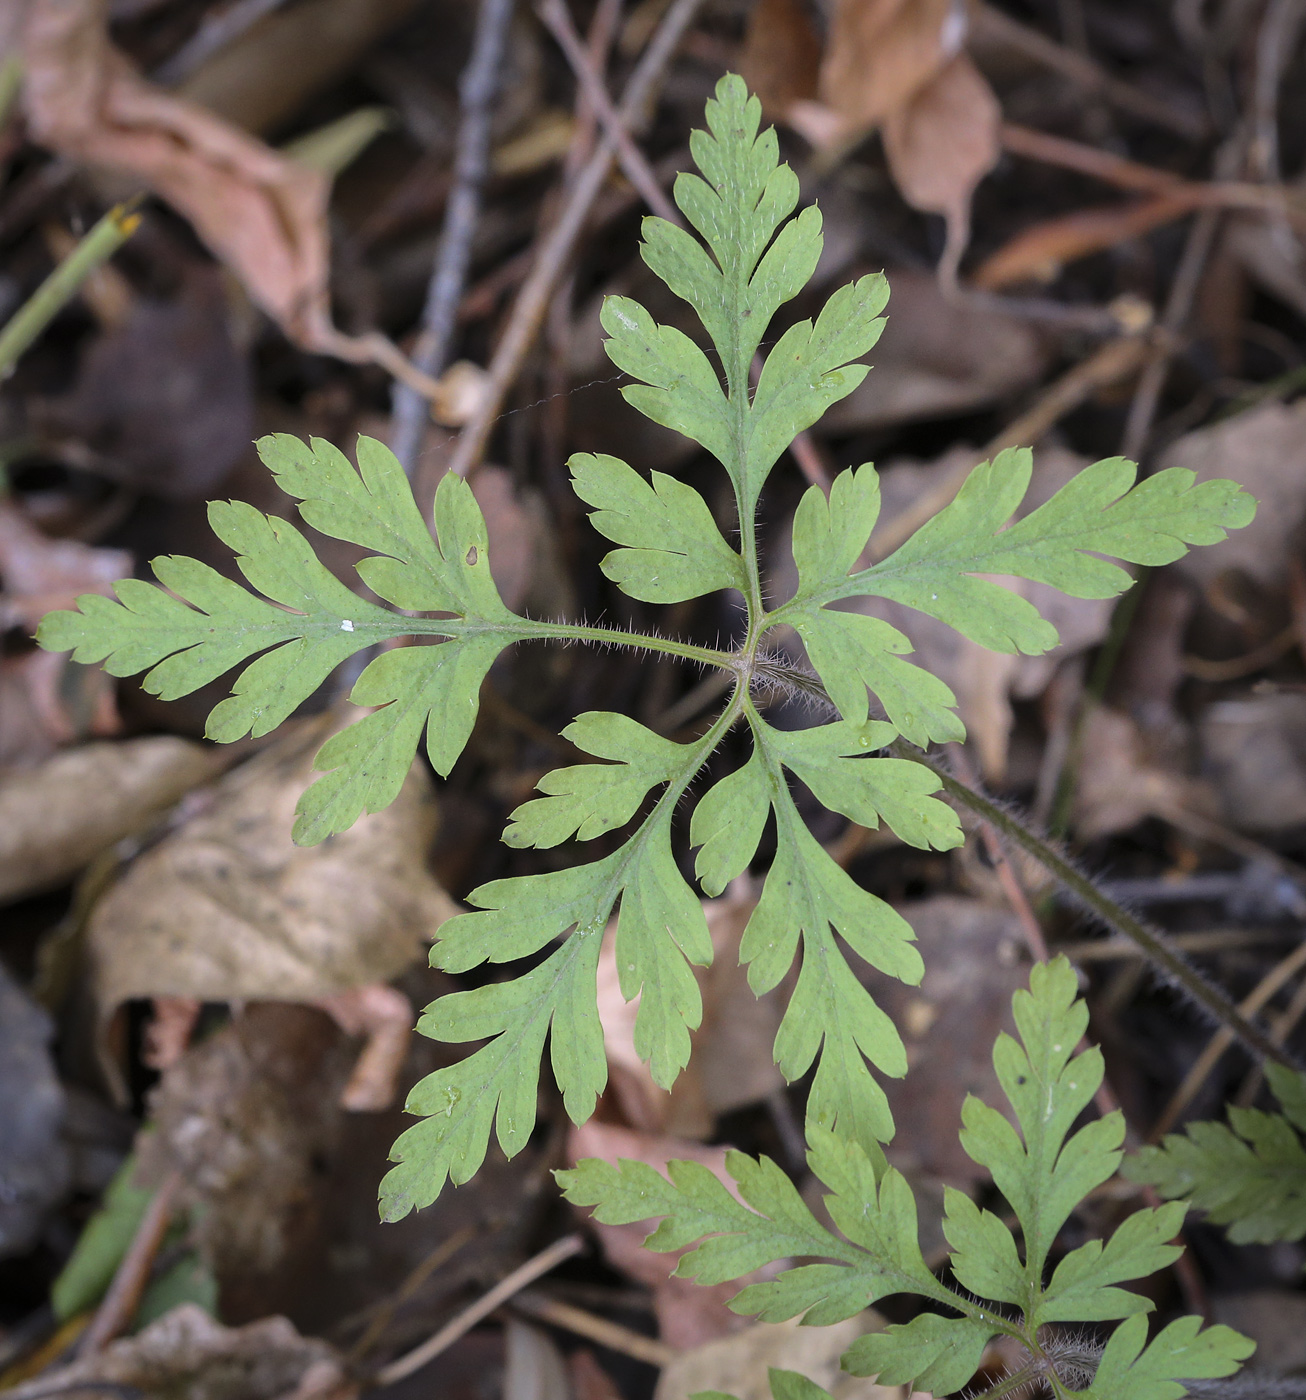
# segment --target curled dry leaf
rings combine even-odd
[[[837,127],[843,139],[873,129],[906,104],[960,49],[966,33],[965,9],[955,0],[840,0],[835,10],[819,77],[819,94],[822,104],[837,116]]]
[[[103,1025],[127,999],[166,996],[212,1001],[259,999],[312,1002],[393,978],[417,960],[440,923],[455,909],[427,870],[426,854],[438,821],[430,780],[416,763],[395,803],[381,812],[363,817],[350,831],[319,847],[295,847],[290,838],[294,806],[311,776],[314,753],[342,717],[336,715],[292,727],[280,742],[225,778],[214,790],[211,806],[136,860],[92,912],[88,930],[92,977]]]
[[[325,176],[300,166],[195,104],[178,99],[140,77],[109,41],[103,3],[69,4],[56,0],[31,0],[24,36],[26,110],[33,139],[71,159],[141,179],[185,216],[212,251],[237,272],[253,300],[299,344],[316,349],[334,337],[327,300],[328,254],[325,215],[329,184]]]
[[[783,1011],[784,986],[758,999],[748,984],[746,970],[739,963],[739,948],[745,926],[757,902],[757,891],[745,880],[737,882],[724,897],[702,902],[715,953],[710,967],[694,969],[703,1000],[703,1021],[694,1036],[691,1060],[669,1091],[658,1086],[634,1046],[634,1024],[640,998],[627,1002],[620,990],[615,954],[615,922],[605,933],[598,966],[598,1004],[608,1062],[610,1092],[630,1125],[640,1131],[694,1139],[709,1137],[717,1115],[763,1100],[785,1083],[773,1061],[773,1045]]]
[[[203,746],[170,736],[154,736],[121,741],[90,743],[52,756],[37,767],[13,771],[0,778],[0,903],[59,886],[115,842],[146,827],[190,790],[216,776],[226,765],[227,757]]]
[[[653,1229],[655,1221],[614,1226],[600,1223],[586,1215],[587,1224],[596,1232],[610,1265],[653,1289],[661,1339],[673,1347],[690,1348],[746,1328],[749,1320],[729,1311],[726,1304],[744,1284],[773,1276],[784,1265],[773,1265],[749,1275],[742,1280],[708,1287],[671,1275],[681,1252],[653,1253],[642,1248],[642,1242]],[[621,1159],[642,1161],[663,1172],[669,1160],[692,1160],[710,1169],[734,1195],[738,1191],[725,1169],[726,1149],[620,1128],[593,1119],[568,1134],[568,1159],[573,1164],[582,1158],[598,1158],[614,1164]]]
[[[351,338],[332,324],[329,301],[328,176],[286,157],[199,105],[172,95],[142,78],[109,40],[104,1],[30,0],[22,41],[25,70],[24,100],[32,139],[72,160],[106,168],[147,185],[183,215],[209,249],[239,277],[252,301],[276,321],[286,336],[304,349],[357,363],[375,362],[428,395],[439,395],[437,383],[422,374],[380,333]]]
[[[1049,219],[1019,233],[988,257],[976,271],[973,280],[977,288],[996,290],[1026,281],[1052,282],[1067,263],[1139,237],[1192,211],[1201,202],[1195,186],[1124,204],[1080,210],[1069,215]]]
[[[795,1320],[781,1324],[756,1323],[734,1335],[700,1345],[675,1360],[662,1371],[653,1400],[686,1400],[704,1390],[725,1392],[742,1400],[772,1400],[768,1372],[771,1367],[800,1373],[827,1390],[837,1400],[901,1400],[903,1387],[883,1386],[841,1371],[840,1356],[859,1337],[886,1325],[880,1315],[869,1308],[854,1317],[829,1326],[805,1327]]]
[[[939,267],[939,277],[944,286],[955,283],[958,266],[969,240],[971,199],[980,181],[995,166],[1001,153],[1001,108],[989,84],[965,54],[957,54],[904,102],[885,116],[883,133],[885,150],[893,177],[904,199],[918,210],[944,216],[948,235]]]
[[[312,1372],[315,1400],[345,1400],[358,1392],[346,1379],[344,1368],[334,1349],[324,1340],[302,1337],[285,1317],[272,1317],[238,1328],[225,1328],[195,1304],[182,1304],[131,1338],[116,1342],[98,1354],[45,1373],[6,1392],[8,1400],[36,1400],[54,1393],[133,1391],[148,1397],[184,1394],[188,1400],[277,1400],[294,1395]],[[329,1366],[334,1381],[329,1390],[322,1386]]]

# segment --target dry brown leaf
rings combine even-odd
[[[1306,516],[1306,400],[1289,406],[1271,402],[1183,436],[1163,453],[1157,468],[1181,467],[1194,471],[1199,481],[1225,476],[1244,486],[1260,502],[1254,520],[1218,544],[1191,551],[1171,568],[1203,589],[1225,570],[1238,569],[1270,588],[1282,586],[1293,550],[1293,534]]]
[[[886,156],[895,181],[904,199],[919,211],[944,215],[947,228],[946,245],[939,264],[939,277],[944,286],[955,285],[957,270],[969,240],[971,199],[978,184],[995,165],[1001,153],[1001,108],[988,82],[965,54],[957,54],[906,101],[885,116],[883,133]]]
[[[320,1013],[287,1004],[258,1003],[192,1048],[164,1072],[150,1099],[151,1130],[138,1140],[139,1176],[144,1184],[157,1183],[174,1170],[181,1173],[183,1203],[197,1207],[194,1242],[226,1292],[233,1288],[247,1293],[275,1270],[313,1228],[314,1175],[331,1153],[343,1129],[338,1093],[349,1072],[350,1046]]]
[[[896,1167],[921,1171],[966,1189],[986,1175],[962,1150],[958,1137],[961,1109],[968,1092],[994,1103],[1003,1099],[993,1066],[992,1048],[999,1031],[1014,1029],[1010,1011],[1012,994],[1027,983],[1021,924],[1009,910],[956,895],[943,895],[897,906],[915,933],[926,970],[920,986],[913,987],[865,968],[860,977],[903,1035],[909,1068],[905,1079],[882,1079],[896,1128],[889,1151]]]
[[[0,500],[0,574],[4,591],[0,595],[0,630],[20,626],[32,632],[48,610],[72,606],[77,595],[89,592],[109,593],[112,582],[132,573],[132,557],[127,551],[90,546],[74,540],[53,539],[41,532],[12,502]]]
[[[874,128],[902,106],[960,50],[966,32],[965,10],[956,0],[839,0],[831,25],[819,79],[820,101],[837,116],[839,134],[845,139]]]
[[[147,1397],[184,1394],[188,1400],[278,1400],[294,1393],[312,1371],[319,1400],[342,1400],[357,1394],[333,1348],[324,1340],[302,1337],[285,1317],[269,1317],[241,1328],[226,1328],[193,1303],[176,1307],[134,1337],[116,1342],[100,1353],[46,1373],[6,1392],[7,1400],[35,1400],[56,1393],[104,1391],[108,1387],[133,1390]],[[331,1368],[333,1383],[328,1391],[322,1384],[326,1366]]]
[[[1213,803],[1209,789],[1166,764],[1161,756],[1157,755],[1134,720],[1121,712],[1098,704],[1088,711],[1083,722],[1080,750],[1082,756],[1076,772],[1072,821],[1077,837],[1084,842],[1127,830],[1149,816],[1167,817],[1176,812],[1190,811],[1210,816]]]
[[[805,0],[758,0],[750,12],[744,46],[737,61],[738,70],[752,92],[759,96],[766,114],[784,118],[795,101],[811,101],[817,94],[822,47]]]
[[[427,871],[426,855],[438,818],[426,771],[416,763],[395,803],[325,844],[305,849],[290,842],[294,804],[310,779],[314,753],[342,717],[336,715],[294,727],[277,744],[228,776],[214,789],[212,806],[137,859],[93,910],[87,932],[94,988],[103,1024],[127,999],[169,996],[214,1001],[261,999],[310,1002],[391,979],[412,964],[454,906]]]
[[[8,901],[60,885],[118,840],[143,829],[193,788],[215,777],[227,763],[222,753],[172,736],[155,736],[119,741],[87,744],[50,757],[38,767],[9,772],[0,779],[0,901]]]
[[[805,1327],[796,1319],[782,1324],[755,1323],[735,1335],[698,1346],[663,1368],[653,1400],[685,1400],[703,1390],[722,1391],[744,1400],[770,1400],[769,1367],[796,1371],[828,1390],[835,1400],[902,1400],[903,1387],[881,1385],[849,1374],[840,1369],[840,1356],[861,1335],[884,1328],[884,1319],[871,1309],[831,1326]]]
[[[627,1003],[621,993],[615,958],[615,923],[606,930],[598,967],[598,1003],[609,1070],[610,1089],[627,1121],[639,1131],[689,1138],[707,1138],[718,1115],[762,1100],[785,1083],[773,1059],[773,1045],[783,1012],[784,986],[758,999],[748,985],[746,969],[739,963],[739,948],[745,926],[757,902],[757,893],[745,879],[720,898],[702,903],[715,953],[709,968],[693,968],[703,1000],[703,1022],[693,1036],[691,1060],[669,1092],[656,1084],[634,1047],[634,1025],[639,999]]]
[[[654,1253],[643,1248],[643,1242],[653,1227],[653,1221],[623,1225],[605,1225],[587,1216],[587,1223],[597,1234],[609,1264],[653,1289],[661,1339],[679,1348],[695,1347],[748,1326],[748,1320],[730,1312],[726,1305],[745,1283],[772,1277],[784,1264],[774,1265],[732,1282],[706,1287],[671,1274],[681,1252]],[[725,1168],[725,1147],[707,1147],[680,1139],[635,1131],[592,1120],[568,1133],[568,1158],[572,1163],[592,1156],[613,1164],[622,1159],[641,1161],[663,1172],[669,1160],[692,1160],[706,1167],[736,1195],[736,1189]]]
[[[974,274],[974,285],[985,290],[996,290],[1025,281],[1048,282],[1056,280],[1065,264],[1141,236],[1192,211],[1202,200],[1196,186],[1123,205],[1082,210],[1070,215],[1050,219],[1019,233],[987,258]]]
[[[1214,703],[1203,712],[1198,728],[1204,773],[1216,789],[1225,820],[1238,829],[1261,833],[1281,832],[1306,825],[1306,695],[1290,692],[1246,696]]]
[[[104,738],[118,734],[123,726],[116,704],[116,681],[101,668],[72,663],[67,655],[33,649],[14,656],[0,657],[0,769],[29,768],[45,761],[63,745],[91,738]]]
[[[174,97],[140,77],[109,41],[102,3],[32,0],[24,36],[26,109],[32,138],[68,158],[140,178],[185,216],[213,253],[238,273],[252,299],[304,348],[326,348],[336,337],[328,306],[328,247],[325,219],[329,182],[325,176],[298,165],[195,104]]]

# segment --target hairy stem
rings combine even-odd
[[[1293,1057],[1241,1013],[1231,1000],[1183,957],[1160,930],[1150,927],[1113,900],[1048,844],[1007,811],[949,773],[945,767],[899,739],[891,747],[893,753],[927,767],[939,777],[949,795],[980,816],[1041,863],[1057,879],[1080,907],[1118,934],[1135,943],[1153,965],[1231,1033],[1256,1059],[1269,1059],[1292,1068],[1299,1068]]]
[[[566,642],[580,641],[676,656],[709,667],[714,667],[740,675],[744,663],[734,654],[677,641],[652,634],[629,632],[616,628],[597,627],[581,624],[530,621],[525,623],[531,639],[548,639]]]

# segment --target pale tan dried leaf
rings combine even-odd
[[[1041,656],[997,654],[968,639],[944,623],[892,600],[867,596],[850,601],[849,608],[886,621],[909,637],[915,648],[910,661],[942,679],[955,692],[958,710],[986,777],[997,781],[1004,774],[1013,722],[1012,698],[1027,699],[1041,694],[1059,663],[1100,643],[1107,635],[1113,600],[1071,598],[1046,585],[1004,577],[997,581],[1028,599],[1057,629],[1062,644]],[[882,522],[890,522],[917,498],[951,476],[972,452],[961,447],[928,464],[905,461],[890,464],[881,472]],[[1089,461],[1055,446],[1036,451],[1033,480],[1018,515],[1029,514]],[[779,555],[770,581],[777,597],[790,597],[797,583],[787,543]]]
[[[797,1319],[781,1324],[756,1323],[730,1337],[704,1344],[679,1357],[662,1371],[653,1400],[685,1400],[703,1390],[723,1391],[742,1400],[770,1400],[769,1367],[796,1371],[828,1390],[835,1400],[901,1400],[902,1388],[853,1377],[840,1369],[840,1356],[861,1334],[882,1329],[886,1323],[880,1315],[869,1308],[852,1318],[829,1326],[803,1327]]]
[[[78,1389],[131,1388],[146,1396],[183,1395],[192,1400],[273,1400],[295,1391],[311,1369],[331,1364],[343,1386],[345,1371],[333,1348],[323,1340],[302,1337],[285,1317],[271,1317],[237,1328],[226,1328],[195,1304],[185,1303],[173,1309],[134,1337],[115,1342],[98,1354],[49,1371],[6,1392],[10,1400],[36,1400],[54,1391],[72,1393]],[[343,1397],[349,1391],[337,1388],[334,1394]]]
[[[885,116],[883,133],[886,156],[895,181],[905,200],[918,210],[943,215],[947,228],[946,244],[939,266],[939,277],[946,286],[955,283],[957,270],[969,240],[971,199],[980,181],[996,165],[1001,153],[1001,108],[988,82],[965,54],[957,54],[906,101]]]
[[[1204,816],[1214,815],[1211,790],[1170,765],[1162,754],[1155,753],[1134,719],[1116,710],[1098,704],[1085,715],[1080,746],[1081,760],[1076,770],[1072,821],[1077,838],[1085,842],[1127,830],[1149,816],[1165,817],[1188,810]]]
[[[12,502],[0,500],[0,577],[3,581],[3,591],[0,595],[0,630],[20,626],[33,632],[44,614],[53,609],[72,606],[77,595],[90,592],[109,593],[112,582],[132,572],[132,557],[127,551],[86,545],[78,541],[54,539],[41,532]]]
[[[103,0],[32,0],[23,32],[25,106],[31,138],[69,159],[116,172],[153,189],[190,222],[201,241],[238,276],[252,299],[300,347],[356,362],[375,361],[400,376],[415,374],[393,345],[378,335],[350,338],[333,327],[329,306],[328,177],[288,159],[199,105],[174,96],[142,78],[109,40]]]
[[[0,902],[58,886],[119,840],[144,828],[193,788],[215,777],[225,765],[224,755],[172,736],[154,736],[113,742],[91,743],[54,755],[35,768],[12,771],[0,778]]]
[[[142,855],[98,903],[89,920],[88,942],[95,992],[103,1023],[127,999],[175,995],[209,1001],[264,999],[311,1002],[393,978],[413,963],[454,906],[427,871],[426,854],[437,823],[434,795],[426,772],[416,763],[395,803],[320,847],[296,847],[290,839],[294,805],[311,777],[313,754],[342,717],[338,714],[293,727],[280,742],[225,778],[214,790],[212,806]]]

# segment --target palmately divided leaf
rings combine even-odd
[[[306,790],[298,805],[293,838],[301,845],[312,845],[351,826],[361,812],[378,812],[397,796],[425,730],[427,754],[436,772],[447,776],[470,735],[476,719],[480,685],[504,645],[498,635],[471,635],[454,642],[404,647],[384,652],[367,665],[349,694],[353,705],[382,707],[328,739],[315,759],[315,768],[326,774]],[[231,701],[226,701],[213,712],[216,718]]]
[[[769,471],[797,434],[816,422],[830,406],[854,391],[869,372],[869,366],[852,363],[874,346],[886,323],[878,315],[888,301],[889,289],[883,274],[876,273],[841,288],[832,295],[814,322],[804,321],[788,329],[768,355],[756,391],[746,431],[743,509],[752,510]]]
[[[652,485],[620,459],[602,454],[575,454],[568,462],[577,496],[597,508],[589,514],[591,522],[604,536],[625,547],[611,552],[600,562],[604,573],[629,595],[648,602],[675,603],[723,588],[746,589],[747,581],[742,559],[724,540],[703,497],[690,486],[659,472],[652,472]]]
[[[1294,1128],[1306,1130],[1306,1076],[1282,1066],[1266,1064],[1270,1085],[1285,1111],[1281,1115],[1237,1106],[1229,1108],[1230,1127],[1206,1120],[1190,1123],[1183,1134],[1169,1134],[1160,1146],[1145,1147],[1125,1162],[1124,1176],[1154,1186],[1163,1197],[1184,1200],[1188,1206],[1206,1211],[1212,1223],[1229,1226],[1228,1237],[1236,1244],[1294,1241],[1306,1236],[1306,1149]]]
[[[686,336],[674,327],[659,326],[639,303],[624,297],[605,297],[600,320],[611,338],[604,342],[605,351],[616,366],[642,382],[622,388],[623,397],[647,417],[696,440],[729,469],[731,462],[731,429],[729,408],[716,374],[705,354]]]
[[[696,874],[706,893],[714,898],[749,865],[760,842],[770,809],[771,788],[764,757],[756,749],[749,762],[717,782],[698,802],[691,818],[690,843],[700,848],[696,861]]]

